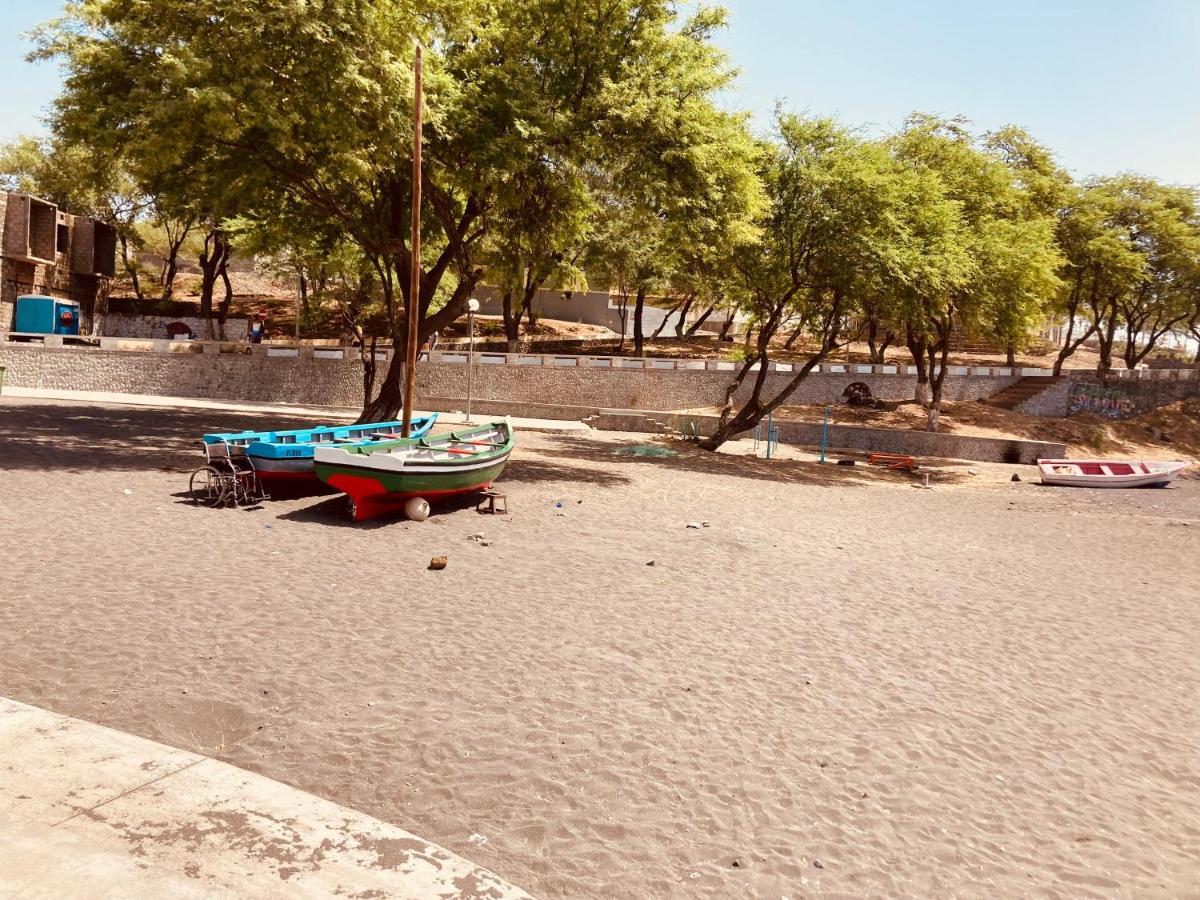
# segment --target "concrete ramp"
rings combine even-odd
[[[392,825],[218,761],[0,697],[0,895],[26,898],[235,897],[483,898],[505,900],[530,896],[485,869]]]

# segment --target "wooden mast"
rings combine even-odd
[[[421,266],[420,232],[421,214],[422,160],[422,81],[423,51],[419,42],[415,48],[414,77],[414,123],[412,184],[410,290],[405,312],[406,322],[406,362],[404,374],[402,433],[405,437],[411,436],[411,430],[418,351],[418,321],[420,314]]]

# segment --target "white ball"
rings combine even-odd
[[[428,518],[430,511],[429,503],[424,499],[419,497],[410,498],[405,504],[404,509],[405,514],[408,519],[419,522],[426,520]]]

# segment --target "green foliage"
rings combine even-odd
[[[1143,176],[1125,175],[1091,180],[1076,191],[1063,214],[1059,235],[1067,259],[1066,284],[1060,303],[1072,315],[1081,309],[1091,322],[1087,334],[1095,333],[1101,348],[1100,369],[1109,369],[1120,331],[1125,331],[1125,363],[1132,368],[1150,353],[1161,337],[1191,318],[1200,303],[1200,217],[1196,189],[1165,185]]]

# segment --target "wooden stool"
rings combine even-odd
[[[481,514],[508,514],[506,494],[492,490],[482,492],[482,497],[477,506],[477,511]],[[500,506],[497,508],[497,501],[500,501]]]

